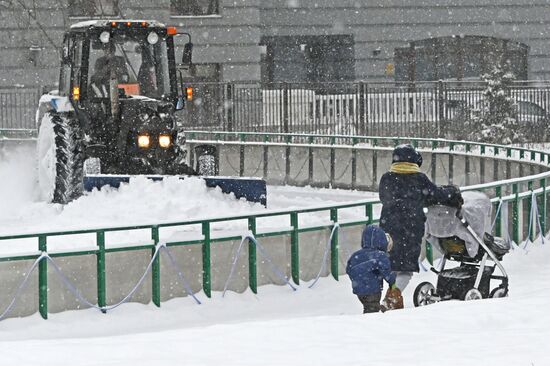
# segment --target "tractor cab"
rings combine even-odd
[[[59,89],[43,96],[40,101],[37,114],[38,140],[38,172],[41,194],[44,199],[58,203],[66,203],[79,197],[85,189],[101,188],[105,184],[116,187],[133,175],[160,176],[169,175],[184,176],[195,175],[212,176],[218,173],[217,149],[213,146],[199,144],[194,147],[195,166],[187,157],[187,149],[183,125],[174,111],[184,108],[183,90],[178,85],[183,86],[181,72],[178,79],[176,66],[185,68],[191,65],[192,42],[188,33],[178,33],[175,27],[167,27],[155,21],[129,20],[94,20],[75,24],[65,33],[62,51]],[[265,180],[212,179],[205,178],[208,186],[221,186],[223,191],[265,204]],[[181,35],[188,36],[188,42],[184,45],[180,64],[176,64],[174,38]]]
[[[122,98],[141,97],[169,101],[178,108],[178,93],[174,44],[174,37],[179,35],[175,27],[167,27],[155,21],[128,20],[120,21],[99,20],[79,23],[72,26],[64,38],[60,84],[60,95],[69,96],[73,102],[87,104]],[[185,63],[190,64],[191,42],[185,46]]]

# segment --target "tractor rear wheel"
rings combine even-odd
[[[42,198],[48,202],[65,204],[81,196],[83,191],[83,173],[84,155],[82,147],[82,132],[78,120],[67,115],[58,113],[50,110],[42,119],[39,130],[37,147],[38,153],[38,171],[39,185]]]

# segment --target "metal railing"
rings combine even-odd
[[[240,131],[259,132],[361,135],[433,137],[465,139],[464,123],[481,114],[480,108],[486,86],[480,82],[453,82],[449,81],[406,83],[384,82],[373,83],[359,81],[355,82],[315,83],[203,82],[184,85],[194,88],[193,99],[188,101],[185,110],[180,112],[179,118],[185,128],[218,131]],[[550,124],[550,85],[546,82],[515,82],[509,92],[513,100],[517,102],[518,119],[529,141],[539,141],[548,139],[545,133]],[[28,129],[35,129],[34,117],[41,88],[4,88],[0,88],[0,131]]]
[[[32,130],[36,129],[35,118],[36,111],[38,106],[38,102],[42,93],[42,87],[0,87],[0,131],[3,130],[9,131]]]
[[[442,82],[396,83],[343,82],[339,83],[254,83],[250,82],[228,83],[194,83],[186,86],[195,88],[193,100],[188,102],[188,112],[183,120],[187,129],[289,133],[304,133],[358,135],[433,137],[464,139],[464,122],[483,115],[481,104],[486,86],[480,82]],[[518,104],[518,120],[523,127],[529,140],[538,140],[547,138],[540,132],[549,127],[550,85],[544,82],[533,83],[517,81],[510,90],[510,95]]]
[[[247,235],[258,239],[277,238],[276,247],[285,246],[289,238],[290,253],[289,260],[290,276],[295,284],[299,284],[301,271],[300,248],[306,244],[301,236],[306,233],[328,233],[338,229],[330,238],[330,274],[337,279],[340,272],[339,261],[343,255],[338,232],[341,228],[359,228],[363,224],[376,222],[374,207],[380,203],[377,199],[368,199],[350,203],[327,205],[302,209],[270,211],[245,215],[133,226],[47,232],[0,236],[0,246],[26,239],[36,240],[36,253],[3,256],[0,261],[12,266],[19,261],[38,260],[46,254],[53,259],[64,258],[68,261],[91,255],[96,257],[95,275],[97,279],[97,298],[93,300],[102,310],[107,304],[107,257],[116,253],[130,253],[138,251],[149,251],[151,274],[151,299],[155,305],[161,306],[161,261],[157,253],[160,244],[169,248],[199,246],[202,264],[200,272],[202,289],[207,297],[212,295],[213,244],[240,240]],[[539,208],[540,232],[546,233],[547,224],[550,156],[549,152],[503,146],[435,139],[365,137],[238,133],[190,132],[190,144],[207,141],[220,143],[225,146],[236,146],[239,152],[251,146],[294,148],[310,147],[326,151],[330,160],[334,159],[334,149],[340,148],[355,151],[369,150],[379,154],[391,152],[391,145],[410,142],[435,154],[446,154],[451,165],[461,156],[503,161],[508,164],[528,165],[543,172],[521,178],[521,169],[516,178],[481,184],[463,188],[467,190],[481,190],[489,194],[495,207],[501,204],[512,205],[511,215],[508,210],[495,209],[496,235],[504,234],[506,223],[511,222],[512,237],[517,244],[525,237],[533,239],[536,232],[530,222],[524,219],[524,203],[531,209],[535,202]],[[48,244],[57,237],[93,235],[95,239],[95,249],[49,252]],[[43,318],[48,317],[48,298],[53,295],[48,289],[48,262],[44,259],[38,263],[38,309]],[[130,233],[147,230],[150,241],[144,244],[133,245],[129,243],[113,246],[107,243],[107,235],[116,232]],[[258,289],[258,266],[256,246],[250,244],[248,248],[248,285],[255,294]],[[188,234],[188,238],[162,239],[164,230],[199,226],[200,236]],[[246,233],[220,232],[214,229],[216,224],[237,222],[246,221]],[[323,219],[317,219],[315,224],[301,225],[299,218],[306,214],[324,212],[327,216]],[[364,215],[350,220],[339,220],[340,214],[351,208],[360,208]],[[272,217],[278,217],[280,222],[287,222],[276,228],[260,228],[259,221]],[[217,265],[227,265],[223,259],[217,258]],[[11,292],[5,288],[1,292],[6,294]],[[342,145],[335,145],[338,140]]]

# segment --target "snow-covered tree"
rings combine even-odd
[[[496,66],[491,73],[481,75],[486,84],[484,92],[479,105],[475,111],[472,119],[466,122],[466,129],[468,133],[467,139],[475,141],[500,144],[508,144],[524,142],[525,138],[517,118],[517,109],[514,101],[510,95],[510,89],[515,76],[510,72],[505,71],[501,66]]]

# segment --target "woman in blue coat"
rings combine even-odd
[[[385,173],[381,178],[379,186],[379,197],[383,205],[380,221],[380,225],[386,233],[390,234],[394,243],[393,249],[390,253],[391,269],[397,272],[397,280],[396,285],[402,292],[410,280],[413,273],[419,271],[418,263],[425,226],[426,217],[424,211],[425,207],[436,204],[446,204],[456,206],[462,199],[459,190],[453,186],[440,187],[431,182],[427,176],[419,170],[422,163],[422,156],[409,144],[398,146],[394,149],[390,171]]]

